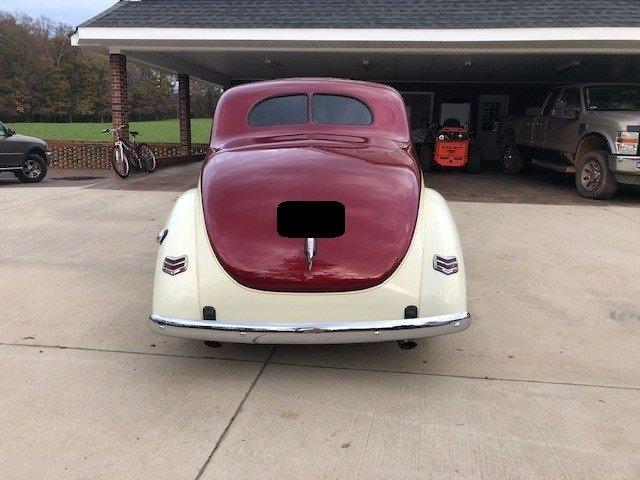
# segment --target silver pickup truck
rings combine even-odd
[[[498,137],[502,170],[508,174],[518,174],[529,164],[569,173],[574,173],[577,190],[584,197],[598,199],[612,198],[620,184],[640,185],[640,157],[639,153],[640,117],[640,84],[573,84],[552,89],[541,108],[529,108],[525,117],[504,117],[498,131]]]

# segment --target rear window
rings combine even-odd
[[[354,125],[370,125],[373,120],[371,112],[367,106],[362,102],[352,97],[326,94],[317,94],[313,96],[313,122],[319,124]]]
[[[252,126],[262,126],[283,125],[302,124],[308,122],[308,114],[307,95],[292,95],[269,98],[257,104],[251,111],[249,115],[249,124]]]

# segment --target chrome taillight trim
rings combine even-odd
[[[459,269],[458,261],[456,256],[444,256],[436,254],[433,258],[433,268],[438,271],[446,275],[451,275],[457,273]]]
[[[164,260],[162,271],[167,274],[173,276],[186,271],[188,266],[188,256],[181,256],[175,257],[167,256]]]

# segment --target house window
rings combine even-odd
[[[483,106],[483,110],[481,122],[481,130],[485,132],[495,131],[495,125],[500,119],[502,115],[502,102],[498,101],[486,101]]]
[[[249,124],[252,126],[263,126],[284,125],[303,124],[308,121],[308,104],[306,95],[299,94],[269,98],[257,104],[251,111],[249,115]]]
[[[320,124],[353,125],[370,125],[373,120],[372,114],[368,107],[362,102],[354,98],[346,96],[323,94],[317,94],[313,96],[313,122]]]

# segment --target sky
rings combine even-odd
[[[62,23],[68,24],[74,27],[103,11],[116,3],[116,0],[0,0],[0,10],[23,13],[34,18],[45,16]]]

